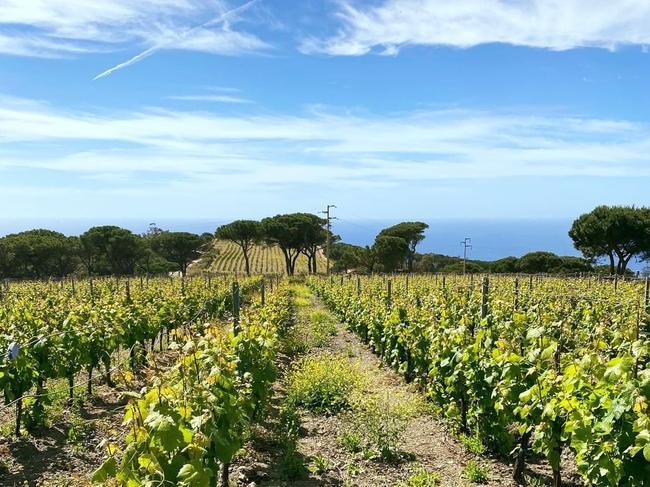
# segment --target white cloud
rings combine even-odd
[[[233,8],[237,4],[224,0],[209,2],[197,0],[4,0],[0,4],[0,53],[21,56],[52,57],[68,56],[76,53],[114,50],[133,45],[143,48],[162,46],[167,49],[181,49],[220,54],[236,54],[255,51],[269,47],[266,43],[252,34],[237,31],[232,28],[243,12],[235,11],[224,25],[211,21]]]
[[[387,187],[404,181],[419,182],[459,179],[486,179],[513,176],[650,176],[647,155],[650,151],[650,125],[625,121],[507,112],[440,110],[380,116],[346,114],[324,111],[312,111],[301,116],[269,115],[226,116],[209,112],[177,111],[156,109],[107,115],[63,111],[39,102],[0,97],[0,167],[10,171],[17,168],[40,170],[46,169],[110,180],[146,172],[160,175],[161,184],[171,184],[178,176],[203,183],[215,180],[227,185],[230,190],[264,188],[274,184],[313,183],[365,187]]]
[[[300,48],[305,52],[322,52],[334,55],[362,55],[374,51],[389,55],[395,55],[400,47],[410,45],[440,45],[465,48],[488,43],[500,43],[557,50],[564,50],[582,47],[613,49],[621,45],[645,45],[650,43],[650,2],[643,0],[471,0],[384,0],[377,4],[370,5],[348,0],[341,0],[336,16],[342,23],[337,34],[325,39],[307,38]]]
[[[252,103],[252,101],[248,99],[239,96],[225,95],[218,95],[185,95],[171,96],[167,98],[169,99],[181,101],[198,101],[209,102],[222,103],[245,104]]]

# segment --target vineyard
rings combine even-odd
[[[0,361],[0,388],[3,392],[2,420],[6,423],[9,413],[14,412],[14,435],[18,438],[44,427],[53,399],[65,391],[71,406],[82,387],[92,397],[94,383],[100,382],[116,388],[115,377],[127,383],[133,380],[134,374],[157,372],[140,392],[127,392],[132,402],[126,407],[124,450],[112,443],[105,444],[110,457],[92,476],[96,482],[115,477],[120,483],[140,485],[156,479],[208,479],[216,476],[217,468],[207,469],[220,461],[223,467],[238,449],[246,425],[263,405],[273,374],[274,338],[277,326],[285,326],[292,308],[284,291],[264,292],[264,307],[252,302],[261,290],[261,280],[246,279],[233,288],[229,280],[210,279],[156,280],[108,279],[81,282],[36,282],[13,284],[2,289],[0,348],[7,351]],[[163,354],[163,348],[167,353],[177,350],[173,365],[161,369],[156,362],[156,353]],[[238,312],[225,320],[235,308]],[[207,449],[203,458],[198,452]]]
[[[202,272],[244,274],[245,270],[244,258],[241,248],[233,242],[222,240],[215,240],[214,249],[206,253],[201,260],[190,268],[190,273],[198,274]],[[285,272],[285,266],[283,254],[278,246],[255,245],[250,252],[251,274],[281,274]],[[300,255],[296,263],[296,273],[301,274],[307,273],[307,256]],[[317,264],[319,272],[324,272],[326,267],[326,259],[319,254]]]
[[[528,276],[467,277],[450,275],[312,276],[302,282],[274,277],[233,280],[208,275],[188,278],[141,278],[19,282],[3,286],[0,301],[0,349],[0,385],[5,403],[0,408],[0,485],[58,485],[63,478],[68,484],[213,486],[242,485],[285,485],[308,479],[316,485],[411,486],[487,484],[492,485],[542,485],[645,486],[650,475],[650,318],[648,281]],[[64,428],[68,434],[63,443],[78,444],[85,431],[91,431],[84,448],[100,452],[69,468],[65,459],[79,461],[81,448],[66,450],[61,446],[51,456],[64,458],[32,476],[17,453]],[[96,405],[107,404],[107,425],[101,430]],[[28,450],[36,463],[44,461],[36,449]]]
[[[448,277],[375,278],[356,279],[311,279],[311,286],[354,332],[358,334],[387,363],[407,379],[422,387],[444,417],[462,432],[474,434],[501,455],[513,455],[515,478],[521,482],[530,450],[546,459],[553,472],[553,486],[562,485],[562,462],[568,453],[584,482],[590,485],[643,486],[650,480],[650,398],[648,282],[600,282],[596,280],[487,278],[481,282],[472,278]]]

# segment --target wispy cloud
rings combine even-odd
[[[91,52],[99,52],[135,47],[143,49],[142,53],[119,65],[124,67],[134,63],[159,49],[181,49],[220,54],[236,54],[256,51],[268,48],[268,44],[251,33],[237,31],[233,28],[245,10],[255,4],[248,2],[240,6],[225,0],[207,2],[199,0],[17,0],[3,0],[0,4],[0,54],[41,57],[59,57]]]
[[[303,52],[321,52],[333,55],[362,55],[374,51],[388,55],[395,55],[401,47],[411,45],[441,45],[465,48],[488,43],[500,43],[557,50],[564,50],[582,47],[613,49],[621,45],[645,45],[650,43],[650,3],[645,0],[523,0],[519,1],[495,0],[387,0],[371,4],[347,0],[341,0],[336,15],[341,24],[337,34],[327,38],[306,38],[300,47]]]
[[[218,95],[189,95],[169,96],[168,99],[176,100],[181,101],[192,101],[209,102],[222,103],[245,104],[252,103],[252,100],[245,98],[237,96],[227,95]]]
[[[231,189],[249,190],[271,184],[318,181],[323,184],[392,186],[405,181],[421,182],[454,179],[487,179],[514,176],[650,176],[647,155],[650,151],[650,125],[626,121],[524,113],[451,110],[431,110],[405,114],[375,116],[319,110],[297,116],[264,114],[240,116],[226,116],[209,112],[177,111],[159,109],[99,116],[91,113],[74,113],[29,101],[0,98],[0,168],[27,167],[90,175],[115,174],[168,173],[170,182],[178,175],[203,181],[217,178]]]
[[[229,28],[229,22],[237,15],[242,13],[255,4],[259,0],[250,0],[236,8],[231,8],[215,17],[196,26],[178,31],[168,30],[167,34],[153,46],[125,61],[97,75],[93,79],[98,80],[136,63],[162,49],[181,49],[205,51],[224,54],[265,47],[263,43],[253,36],[232,32]],[[209,28],[223,25],[223,30],[218,33],[212,32]]]

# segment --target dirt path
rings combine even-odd
[[[367,486],[427,486],[433,483],[401,483],[422,469],[435,474],[441,486],[456,486],[475,485],[464,477],[463,470],[471,460],[487,470],[487,479],[484,485],[508,487],[517,485],[511,478],[511,467],[503,462],[469,452],[430,411],[421,393],[390,369],[384,366],[360,339],[338,322],[316,297],[309,294],[308,303],[298,307],[297,315],[298,325],[304,328],[298,332],[307,337],[310,316],[314,311],[326,314],[333,322],[334,334],[319,345],[306,352],[306,356],[329,354],[347,357],[350,362],[358,365],[366,378],[367,395],[385,396],[390,401],[413,406],[416,411],[410,415],[398,446],[404,455],[398,460],[388,461],[366,458],[343,447],[340,438],[345,426],[344,416],[326,416],[300,410],[301,429],[297,445],[297,456],[306,468],[301,476],[290,479],[278,464],[282,464],[281,447],[277,441],[270,440],[277,425],[277,408],[286,392],[280,378],[278,382],[271,419],[253,438],[240,463],[239,485],[264,486],[292,485],[299,486],[332,485]],[[284,368],[285,374],[290,360],[285,357]]]

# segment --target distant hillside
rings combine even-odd
[[[202,258],[190,267],[189,274],[198,274],[202,272],[227,273],[237,273],[242,274],[246,271],[243,254],[239,246],[231,242],[222,240],[215,240],[213,249],[205,253]],[[250,252],[250,265],[252,274],[285,273],[284,257],[279,247],[275,246],[265,246],[261,245],[253,248]],[[307,256],[300,255],[296,264],[296,273],[307,273]],[[320,255],[317,259],[317,266],[318,272],[325,272],[326,264],[326,259]]]

